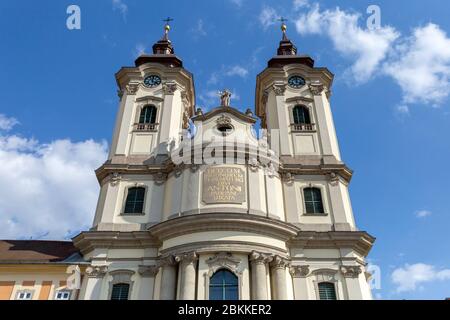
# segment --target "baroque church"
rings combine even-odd
[[[242,112],[232,106],[232,93],[224,89],[219,95],[220,105],[207,112],[196,107],[193,75],[185,69],[169,38],[170,25],[165,24],[163,38],[153,45],[153,54],[143,54],[137,58],[133,67],[123,67],[116,74],[120,101],[108,160],[95,172],[101,187],[92,228],[73,238],[72,242],[52,241],[0,241],[0,299],[117,300],[249,300],[333,300],[372,299],[365,259],[376,239],[356,227],[348,189],[352,172],[341,159],[330,103],[333,75],[327,68],[316,67],[311,56],[297,54],[297,47],[287,38],[286,25],[282,23],[282,37],[275,55],[256,78],[255,109]],[[79,279],[74,279],[67,270],[75,265]]]

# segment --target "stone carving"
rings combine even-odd
[[[294,277],[305,277],[309,274],[310,270],[308,265],[294,265],[296,266],[291,266],[290,271],[291,275]]]
[[[227,89],[223,89],[225,90],[219,92],[219,94],[221,102],[221,106],[230,106],[230,102],[232,93]]]
[[[87,266],[85,273],[86,271],[87,276],[93,278],[100,278],[104,276],[108,271],[108,266],[89,266],[88,268]]]
[[[174,256],[169,254],[161,257],[156,261],[156,267],[161,268],[159,267],[170,266],[175,265],[177,262]]]
[[[166,180],[167,178],[167,174],[162,172],[160,172],[155,174],[154,173],[153,177],[155,181],[155,183],[159,185],[163,184]]]
[[[246,198],[245,191],[245,172],[241,168],[229,167],[209,167],[203,172],[202,187],[202,201],[208,204],[221,203],[235,203],[240,204],[244,202]]]
[[[196,254],[197,253],[193,251],[191,252],[180,254],[175,256],[175,261],[177,262],[192,263],[198,260],[198,255]]]
[[[312,82],[309,86],[310,90],[313,95],[321,95],[325,88],[325,87],[322,83],[318,82]]]
[[[252,158],[248,160],[250,161],[248,162],[250,169],[254,172],[255,172],[259,169],[260,165],[259,161],[256,158],[252,157]]]
[[[294,180],[294,176],[289,172],[285,172],[282,174],[282,178],[284,182],[288,183],[292,183]]]
[[[163,90],[164,94],[169,95],[173,95],[177,89],[177,84],[174,82],[167,82],[163,84]]]
[[[135,95],[139,87],[139,83],[131,83],[127,85],[126,86],[126,90],[127,94],[131,95]]]
[[[110,179],[110,185],[114,187],[115,186],[119,184],[119,183],[122,179],[122,176],[117,172],[115,172],[110,175],[111,176]]]
[[[159,267],[156,265],[140,265],[138,269],[138,273],[143,277],[155,277],[159,270]]]
[[[270,263],[270,267],[276,269],[278,268],[283,269],[290,266],[290,262],[289,260],[278,255],[275,255],[272,259]]]
[[[269,262],[273,259],[270,254],[261,253],[256,251],[252,251],[249,256],[249,261],[254,264],[265,264]]]
[[[269,91],[267,89],[263,91],[262,100],[263,105],[267,105],[266,104],[268,100],[269,95]]]
[[[241,261],[242,260],[234,257],[233,257],[231,253],[227,252],[220,252],[215,255],[216,256],[211,257],[205,261],[208,266],[209,266],[210,270],[209,274],[211,275],[219,269],[221,268],[225,268],[237,274],[241,273],[240,272],[239,268]]]
[[[222,115],[218,118],[217,118],[216,122],[218,125],[219,126],[231,126],[231,119],[230,117],[225,115]]]
[[[331,185],[334,186],[338,185],[339,180],[339,176],[336,173],[332,172],[328,174],[328,177]]]
[[[286,84],[275,84],[274,83],[273,88],[275,95],[280,96],[280,95],[284,95],[284,93],[286,89]]]
[[[341,266],[340,269],[341,273],[347,278],[356,278],[362,271],[362,270],[360,266]]]

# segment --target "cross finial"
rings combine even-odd
[[[279,17],[281,18],[277,20],[281,22],[281,29],[283,33],[283,40],[287,39],[286,35],[286,31],[287,27],[285,22],[286,22],[289,20],[283,17]]]
[[[164,35],[163,39],[166,40],[168,40],[168,33],[170,30],[170,26],[169,24],[172,20],[173,22],[173,19],[169,17],[166,18],[161,21],[165,22],[164,31]]]

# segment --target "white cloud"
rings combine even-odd
[[[128,11],[128,6],[121,0],[112,0],[112,4],[113,8],[114,11],[118,10],[122,15],[125,20],[126,16],[126,15]]]
[[[69,140],[56,140],[46,144],[41,143],[34,139],[25,138],[12,134],[0,135],[0,180],[0,239],[32,238],[62,239],[72,236],[80,230],[89,228],[92,222],[98,195],[99,186],[93,171],[103,163],[107,156],[107,147],[106,142],[97,142],[90,140],[79,142],[73,142]]]
[[[19,124],[19,123],[16,118],[8,117],[2,114],[0,114],[0,130],[8,131],[12,129],[15,125]]]
[[[432,213],[431,211],[427,210],[420,210],[415,212],[415,216],[418,218],[423,218],[431,215]]]
[[[434,281],[441,281],[450,280],[450,269],[445,269],[439,270],[434,266],[422,263],[417,263],[411,265],[407,264],[394,270],[391,275],[392,282],[397,286],[396,290],[398,293],[403,292],[412,291],[416,290],[417,286]]]
[[[431,23],[423,27],[416,28],[411,37],[404,39],[396,46],[396,50],[392,58],[388,61],[384,67],[386,74],[395,79],[402,89],[403,93],[403,103],[408,104],[419,102],[437,105],[442,103],[444,99],[448,97],[450,93],[450,39],[440,27]]]
[[[354,80],[359,83],[367,81],[374,75],[381,63],[387,55],[394,41],[398,38],[399,34],[393,27],[386,26],[371,30],[364,29],[359,26],[360,14],[356,13],[347,12],[337,8],[330,10],[320,11],[320,5],[316,4],[306,13],[301,14],[295,22],[297,31],[300,35],[313,34],[320,34],[328,36],[333,43],[335,49],[345,57],[355,60],[349,70]]]
[[[243,0],[229,0],[232,4],[239,8],[241,8],[243,4]]]
[[[278,15],[275,9],[271,7],[267,6],[265,6],[260,13],[259,18],[259,20],[264,29],[266,29],[272,25],[274,25],[278,17]]]
[[[248,74],[248,70],[245,68],[241,66],[235,65],[225,72],[225,75],[230,76],[238,76],[243,78],[247,76]]]
[[[409,109],[408,105],[402,104],[401,105],[397,105],[396,109],[399,114],[404,115],[409,115],[410,112]]]
[[[309,7],[310,6],[309,1],[310,0],[294,0],[293,3],[294,10],[298,10],[305,7]]]

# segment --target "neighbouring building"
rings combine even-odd
[[[372,236],[356,227],[348,190],[352,172],[341,159],[330,103],[333,75],[327,68],[315,67],[312,57],[297,54],[297,48],[286,36],[286,25],[282,23],[282,38],[275,56],[268,61],[267,67],[256,78],[255,109],[242,112],[231,106],[231,92],[225,90],[220,93],[220,106],[207,112],[196,107],[193,75],[185,69],[168,36],[170,26],[166,24],[163,38],[153,45],[153,54],[139,56],[132,67],[124,67],[116,74],[120,103],[108,160],[96,172],[101,188],[92,228],[74,237],[72,245],[54,241],[55,248],[67,247],[67,254],[56,254],[53,260],[39,250],[40,246],[52,248],[52,242],[31,242],[37,256],[43,255],[39,263],[22,264],[28,257],[19,254],[12,259],[10,268],[0,259],[0,297],[13,299],[33,284],[36,291],[45,291],[44,297],[53,297],[64,284],[62,267],[67,261],[80,267],[82,278],[79,292],[70,292],[72,299],[216,299],[340,299],[372,299],[365,259],[375,240]],[[259,121],[263,132],[258,135],[255,125]],[[75,248],[75,257],[66,260]]]

